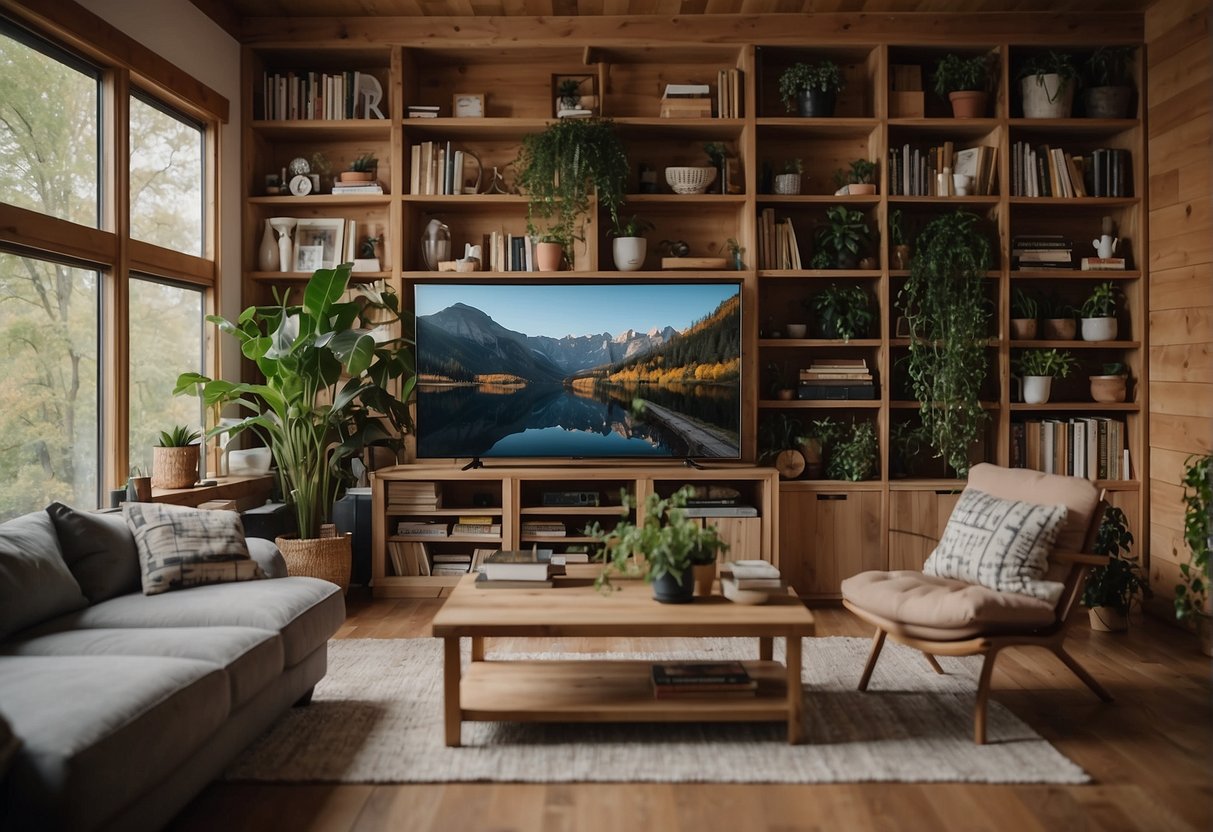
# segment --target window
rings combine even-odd
[[[55,500],[83,507],[98,506],[99,460],[99,274],[91,270],[0,252],[0,419],[0,521],[40,508]]]
[[[204,135],[200,126],[141,95],[130,98],[130,233],[132,238],[195,256],[202,256],[204,243],[203,206],[204,192],[203,165]]]
[[[0,201],[94,228],[99,225],[99,72],[81,61],[0,23]]]
[[[179,425],[188,425],[198,430],[204,423],[199,399],[194,397],[174,397],[172,393],[179,373],[192,370],[203,373],[205,366],[204,327],[204,293],[196,288],[132,275],[129,285],[130,328],[129,409],[129,462],[150,475],[153,446],[157,443],[160,431]]]

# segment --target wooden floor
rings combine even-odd
[[[980,830],[1208,830],[1213,827],[1213,713],[1209,661],[1198,654],[1194,638],[1155,620],[1136,622],[1130,635],[1093,634],[1079,614],[1069,644],[1072,653],[1111,691],[1117,702],[1102,705],[1051,655],[1042,650],[1009,649],[999,656],[993,695],[1092,775],[1094,786],[997,786],[952,784],[728,785],[605,784],[295,785],[214,784],[183,811],[172,828],[184,832],[256,830],[431,830],[438,832],[529,830],[628,830],[632,832],[691,830],[769,830],[773,832],[881,829]],[[353,601],[341,638],[411,638],[427,636],[427,624],[441,602],[403,600]],[[867,628],[841,608],[816,609],[820,635],[870,636]],[[599,642],[585,639],[561,649],[638,649],[626,639]],[[489,649],[550,649],[552,645],[490,639]]]

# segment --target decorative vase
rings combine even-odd
[[[1077,321],[1073,318],[1055,318],[1043,320],[1043,330],[1044,338],[1048,340],[1073,340],[1077,333]]]
[[[1031,75],[1021,79],[1021,87],[1023,102],[1024,118],[1068,118],[1071,114],[1075,84],[1074,80],[1064,80],[1059,74],[1049,73],[1042,76]]]
[[[559,243],[541,242],[536,245],[535,259],[538,270],[542,272],[559,271],[563,257],[563,248]]]
[[[267,272],[278,270],[280,263],[279,248],[276,241],[271,220],[267,218],[264,222],[264,233],[258,251],[258,267],[260,271]]]
[[[422,254],[426,268],[430,271],[438,271],[440,262],[451,260],[451,236],[449,227],[437,219],[432,219],[427,225],[423,233],[421,242]]]
[[[1050,396],[1052,377],[1048,376],[1025,376],[1022,381],[1022,397],[1025,404],[1043,404],[1048,402]]]
[[[1099,375],[1089,377],[1091,398],[1096,402],[1103,403],[1117,403],[1124,402],[1127,397],[1127,377],[1123,375]]]
[[[694,595],[697,597],[707,597],[712,595],[717,572],[717,567],[715,562],[705,564],[697,564],[692,567],[694,582]]]
[[[617,271],[635,271],[643,267],[647,250],[647,240],[642,237],[620,237],[614,239],[612,245],[612,255]]]
[[[151,482],[152,488],[177,489],[190,488],[197,482],[200,456],[200,445],[189,445],[181,447],[163,447],[157,446],[153,448],[153,464]]]
[[[1127,612],[1110,606],[1099,606],[1089,608],[1089,614],[1090,626],[1093,631],[1104,632],[1124,632],[1128,630],[1129,624]]]
[[[1128,86],[1104,86],[1086,88],[1083,97],[1085,113],[1088,118],[1094,118],[1117,119],[1129,117],[1133,94],[1133,88]]]
[[[293,247],[291,234],[297,223],[297,219],[292,217],[276,217],[269,220],[273,228],[279,233],[278,242],[278,270],[282,272],[288,272],[293,270]]]
[[[801,191],[801,175],[796,173],[775,174],[774,181],[774,193],[780,195],[798,195]]]
[[[799,115],[803,117],[832,117],[835,111],[836,97],[835,91],[824,91],[814,88],[802,90],[798,97],[798,103]]]
[[[693,568],[683,569],[681,580],[677,579],[671,574],[667,573],[652,581],[653,596],[659,603],[675,604],[688,603],[693,601],[695,586]]]
[[[952,105],[953,117],[958,118],[979,118],[985,116],[989,93],[982,91],[954,91],[949,93],[949,99]]]
[[[1118,327],[1116,317],[1102,317],[1100,318],[1083,318],[1081,322],[1082,339],[1086,341],[1105,341],[1116,340]]]
[[[1012,318],[1010,324],[1011,336],[1013,340],[1032,340],[1036,338],[1038,330],[1038,321],[1033,318]]]
[[[348,590],[352,563],[352,536],[350,532],[339,536],[301,539],[293,536],[276,538],[275,542],[282,554],[287,566],[288,574],[292,576],[307,576],[329,581],[339,586],[343,594]]]
[[[899,245],[894,245],[892,249],[893,261],[893,268],[897,270],[908,270],[910,266],[911,249],[909,245],[903,244]]]

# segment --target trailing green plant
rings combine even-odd
[[[686,485],[665,499],[656,493],[649,494],[644,501],[642,522],[633,523],[627,519],[630,510],[637,507],[636,499],[625,490],[621,492],[621,519],[611,528],[603,528],[596,520],[585,532],[603,546],[604,568],[594,582],[600,591],[610,592],[612,588],[610,580],[612,572],[627,576],[642,576],[647,583],[668,575],[681,582],[684,573],[695,564],[715,563],[717,553],[729,548],[712,526],[686,516],[685,505],[695,492],[694,486]],[[637,553],[643,555],[645,567],[642,573],[634,557]]]
[[[1011,301],[1011,318],[1016,319],[1036,319],[1039,311],[1039,305],[1036,299],[1022,289],[1017,287],[1013,291]]]
[[[168,431],[160,431],[158,445],[160,447],[187,447],[200,439],[201,432],[184,425],[176,425]]]
[[[599,204],[614,223],[627,190],[629,165],[625,149],[611,120],[590,118],[586,119],[560,119],[548,125],[543,132],[524,136],[516,163],[518,171],[517,185],[528,195],[527,227],[530,234],[567,246],[576,237],[580,222],[588,212],[595,193]],[[545,220],[546,232],[539,229],[536,220]]]
[[[986,351],[989,315],[982,284],[990,261],[990,244],[978,228],[979,217],[970,212],[960,210],[934,218],[919,234],[909,276],[897,297],[911,330],[907,369],[914,397],[919,401],[923,427],[934,450],[962,477],[968,472],[968,449],[978,440],[986,415],[978,396],[988,369]]]
[[[1080,80],[1080,75],[1073,61],[1073,56],[1068,53],[1051,50],[1046,53],[1041,53],[1033,56],[1024,63],[1020,71],[1020,78],[1035,76],[1038,85],[1048,89],[1044,84],[1044,75],[1054,74],[1059,76],[1060,81],[1054,93],[1047,97],[1051,104],[1063,93],[1070,83],[1077,85]]]
[[[841,92],[845,87],[842,71],[836,64],[826,58],[817,63],[796,63],[782,73],[779,80],[779,93],[788,111],[792,111],[796,99],[802,91],[817,90],[825,93],[832,92]]]
[[[891,244],[895,246],[908,245],[908,239],[905,232],[902,209],[898,208],[893,210],[889,213],[888,220],[889,231]]]
[[[818,229],[816,237],[819,252],[826,251],[833,254],[836,266],[840,258],[858,258],[870,240],[871,232],[862,212],[839,205],[827,207],[826,214],[826,223]]]
[[[1060,378],[1066,378],[1077,368],[1078,362],[1072,352],[1052,348],[1046,349],[1025,350],[1015,364],[1022,376],[1030,376]]]
[[[947,98],[949,93],[957,91],[988,91],[992,74],[991,69],[991,56],[987,54],[965,57],[950,53],[942,58],[934,75],[935,91],[940,97]]]
[[[1127,518],[1120,508],[1112,506],[1107,508],[1097,534],[1093,549],[1094,553],[1110,557],[1107,564],[1091,570],[1087,577],[1082,599],[1084,605],[1090,607],[1110,607],[1122,613],[1128,613],[1135,599],[1151,597],[1152,593],[1137,561],[1121,555],[1122,551],[1127,556],[1134,541],[1133,535],[1128,529]]]
[[[1080,314],[1085,318],[1102,318],[1115,317],[1117,308],[1117,288],[1115,283],[1110,281],[1094,285],[1091,292],[1082,305]]]
[[[647,231],[653,230],[654,224],[636,215],[626,218],[619,214],[613,221],[613,227],[610,232],[612,236],[621,238],[640,237]]]
[[[342,301],[349,283],[351,263],[316,271],[307,282],[300,305],[289,304],[290,291],[275,295],[275,305],[247,307],[235,321],[208,315],[208,320],[239,341],[244,358],[255,361],[265,383],[237,383],[190,372],[178,376],[174,395],[199,395],[207,406],[219,409],[232,404],[252,414],[236,424],[213,427],[207,436],[253,430],[270,446],[278,468],[283,493],[294,508],[300,538],[315,538],[349,477],[348,463],[370,446],[383,446],[399,451],[412,424],[408,404],[416,379],[408,334],[399,334],[378,341],[372,331],[412,333],[412,322],[403,320],[397,295],[385,284],[361,284],[357,301]]]
[[[1190,560],[1180,565],[1181,583],[1175,587],[1174,605],[1176,618],[1181,621],[1207,613],[1209,582],[1209,557],[1213,542],[1213,481],[1210,476],[1213,469],[1213,455],[1193,455],[1186,460],[1183,480],[1185,513],[1184,520],[1184,538],[1190,552]]]
[[[1098,48],[1089,56],[1084,64],[1084,73],[1088,85],[1094,87],[1117,86],[1132,86],[1132,79],[1129,71],[1132,62],[1133,48],[1126,46],[1106,46]]]
[[[870,479],[876,473],[877,465],[878,446],[874,423],[867,421],[857,421],[852,423],[849,433],[844,432],[843,437],[835,440],[828,446],[825,475],[829,479],[857,481]]]
[[[874,316],[870,306],[868,294],[857,284],[840,287],[836,283],[806,299],[803,304],[807,311],[815,312],[824,338],[841,338],[845,342],[854,337],[862,337],[866,336]]]
[[[355,159],[350,163],[350,170],[356,172],[369,172],[374,171],[377,167],[378,161],[373,153],[368,152],[361,155]]]

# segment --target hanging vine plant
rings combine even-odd
[[[550,124],[543,132],[523,137],[517,163],[518,175],[517,184],[528,196],[528,233],[546,242],[556,242],[566,246],[578,235],[580,221],[589,211],[592,198],[597,190],[597,203],[606,210],[610,219],[615,222],[627,188],[629,165],[623,144],[610,120],[591,119],[561,119]],[[541,230],[536,220],[545,221]]]
[[[980,404],[979,392],[988,370],[986,351],[989,311],[983,292],[983,280],[990,263],[990,244],[977,228],[978,216],[960,209],[954,213],[940,216],[927,225],[917,238],[918,252],[912,261],[910,275],[898,297],[910,328],[910,343],[907,370],[915,398],[919,401],[923,428],[933,449],[961,476],[968,474],[968,450],[979,437],[986,415]]]

